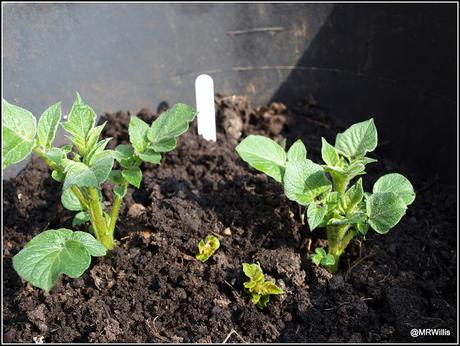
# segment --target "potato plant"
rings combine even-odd
[[[277,295],[282,294],[285,292],[274,283],[270,281],[266,281],[261,267],[259,263],[243,263],[243,271],[245,275],[250,279],[244,283],[244,287],[248,290],[251,298],[251,302],[261,308],[265,308],[269,301],[271,295]]]
[[[307,150],[301,140],[297,140],[286,152],[284,148],[272,140],[263,136],[251,135],[246,138],[237,146],[236,150],[240,157],[252,167],[266,174],[282,184],[287,198],[305,207],[309,228],[313,230],[319,227],[326,228],[328,243],[327,252],[323,249],[316,249],[315,254],[311,257],[313,262],[324,267],[332,273],[336,272],[340,257],[351,240],[358,235],[365,236],[369,227],[380,234],[385,234],[398,223],[405,214],[407,207],[415,200],[415,192],[409,180],[400,174],[396,173],[387,174],[378,179],[373,186],[372,193],[364,192],[361,176],[365,174],[365,166],[377,160],[365,156],[377,147],[377,132],[373,119],[355,124],[342,133],[337,134],[334,147],[323,138],[321,154],[324,164],[317,164],[307,158]]]
[[[129,137],[131,145],[118,145],[115,150],[105,149],[111,138],[99,138],[106,123],[96,126],[96,114],[92,108],[86,105],[78,93],[66,121],[61,123],[61,104],[57,103],[46,109],[37,122],[31,112],[2,100],[2,165],[3,169],[24,159],[34,152],[46,162],[52,170],[51,177],[62,184],[61,201],[64,207],[77,213],[73,221],[73,226],[90,222],[88,229],[95,237],[88,233],[63,228],[45,231],[32,239],[13,259],[13,267],[21,277],[32,284],[45,290],[50,290],[62,272],[73,278],[79,277],[90,265],[91,256],[102,256],[115,247],[114,233],[120,207],[129,185],[139,188],[142,179],[141,162],[159,164],[163,153],[173,150],[176,145],[176,138],[187,130],[196,113],[193,108],[184,104],[177,104],[159,116],[150,126],[138,117],[131,117],[129,125]],[[100,187],[107,181],[114,183],[114,200],[110,210],[106,210]],[[53,143],[59,124],[66,131],[70,144],[54,148]],[[119,162],[120,169],[114,169],[114,160]]]
[[[198,260],[202,262],[206,262],[215,252],[220,246],[220,242],[218,238],[216,236],[212,235],[208,235],[203,241],[203,239],[199,241],[198,246],[198,252],[195,257]]]

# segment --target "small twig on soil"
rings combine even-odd
[[[241,297],[234,287],[228,282],[229,281],[224,280],[225,284],[226,284],[231,288],[233,293],[237,296],[237,298],[241,299]]]
[[[247,343],[233,328],[228,335],[226,337],[222,343],[224,344],[227,343],[228,339],[232,336],[231,335],[235,334],[243,343]]]
[[[354,262],[352,264],[347,271],[346,275],[345,276],[345,281],[349,281],[348,280],[349,275],[354,268],[359,264],[365,260],[369,258],[374,256],[376,254],[375,252],[371,252],[371,253],[365,256],[360,258]]]
[[[157,316],[152,320],[154,321],[150,321],[150,319],[145,320],[145,324],[146,324],[151,334],[159,339],[163,341],[168,341],[169,343],[169,338],[162,336],[157,329],[155,323],[159,316]]]
[[[312,240],[310,237],[307,242],[307,247],[306,245],[307,252],[308,254],[311,250]]]

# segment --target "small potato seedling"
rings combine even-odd
[[[250,280],[244,283],[244,287],[248,289],[251,298],[251,302],[261,308],[265,308],[269,301],[270,295],[277,295],[285,293],[283,290],[270,281],[265,281],[264,275],[259,263],[243,263],[243,271]]]
[[[90,106],[86,105],[78,93],[76,99],[71,109],[66,122],[61,123],[61,105],[57,103],[47,109],[39,119],[38,124],[31,112],[2,100],[2,168],[24,160],[32,151],[42,158],[52,169],[52,178],[58,182],[62,182],[62,191],[61,200],[64,207],[77,213],[73,221],[73,227],[90,221],[89,230],[95,237],[88,233],[66,229],[48,230],[36,236],[13,259],[13,266],[20,276],[33,285],[48,291],[52,288],[60,274],[64,273],[73,278],[80,276],[90,265],[91,256],[103,256],[116,245],[113,237],[120,206],[130,184],[139,189],[142,178],[140,166],[142,162],[160,164],[162,153],[173,150],[176,146],[176,138],[187,130],[196,113],[193,108],[184,104],[177,104],[159,116],[150,126],[139,118],[132,116],[129,126],[130,145],[118,145],[114,151],[105,149],[111,138],[99,139],[105,123],[96,127],[96,114]],[[113,191],[115,197],[110,211],[105,210],[100,186],[108,180],[115,184]],[[53,148],[53,143],[59,123],[64,128],[71,144]],[[118,161],[121,168],[113,170],[114,160]]]
[[[352,125],[344,132],[337,135],[334,147],[322,137],[322,158],[325,164],[321,165],[315,163],[307,158],[307,150],[301,140],[296,141],[287,152],[279,144],[268,138],[256,135],[250,135],[239,144],[236,149],[241,158],[254,168],[268,175],[283,185],[287,198],[305,207],[310,231],[320,227],[325,227],[327,231],[328,245],[327,252],[323,249],[316,249],[311,259],[315,264],[324,266],[332,273],[336,272],[340,257],[351,240],[359,234],[364,236],[370,227],[379,234],[385,234],[398,223],[405,214],[407,207],[415,200],[415,192],[409,180],[400,174],[394,173],[384,175],[375,182],[371,193],[364,192],[361,178],[354,180],[354,178],[365,174],[365,166],[377,160],[365,156],[377,147],[377,132],[373,119]]]
[[[196,259],[202,262],[206,262],[214,253],[220,246],[220,242],[218,238],[212,235],[208,235],[204,240],[200,240],[198,244],[198,252],[196,255]]]

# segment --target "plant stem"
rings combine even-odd
[[[345,225],[333,226],[327,226],[328,249],[328,253],[334,257],[335,263],[332,265],[326,267],[327,270],[332,273],[335,273],[338,267],[339,262],[341,254],[342,254],[349,242],[353,237],[353,232],[349,231],[350,225],[346,224]]]
[[[119,209],[121,205],[123,199],[116,195],[115,198],[110,215],[110,223],[108,229],[109,233],[113,236],[115,228],[116,222],[118,218]],[[125,180],[124,180],[122,184],[125,188],[126,188],[129,183]]]
[[[43,152],[40,148],[36,146],[36,147],[33,148],[34,152],[48,164],[52,169],[60,172],[61,170],[54,162],[47,158]]]
[[[97,239],[109,250],[113,249],[115,246],[113,235],[109,232],[99,200],[99,196],[97,190],[93,187],[89,187],[88,189],[90,201],[89,204],[90,208],[89,208],[91,220]]]
[[[344,194],[346,190],[349,183],[349,179],[346,177],[337,176],[333,176],[333,178],[334,190],[338,192],[342,195]]]

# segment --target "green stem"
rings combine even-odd
[[[347,177],[343,177],[335,176],[333,178],[334,190],[338,192],[342,195],[344,194],[346,190],[349,183],[349,179]]]
[[[57,171],[60,172],[61,170],[61,168],[57,166],[54,162],[47,158],[43,152],[40,148],[36,146],[36,147],[33,148],[34,152],[48,164],[52,169]]]
[[[91,220],[97,239],[109,250],[113,249],[115,246],[113,235],[109,232],[99,200],[99,196],[97,190],[93,187],[89,187],[88,189],[90,201],[89,202],[89,207]]]
[[[335,264],[326,267],[327,270],[332,273],[335,273],[338,267],[339,262],[341,254],[342,254],[349,242],[353,237],[353,232],[349,231],[350,225],[346,224],[345,225],[333,226],[327,226],[328,249],[328,253],[332,255],[335,260]]]
[[[114,232],[117,219],[118,219],[119,210],[123,199],[116,195],[115,198],[110,215],[110,223],[108,229],[108,230],[112,236],[113,237]],[[126,188],[129,183],[126,180],[121,184]]]

